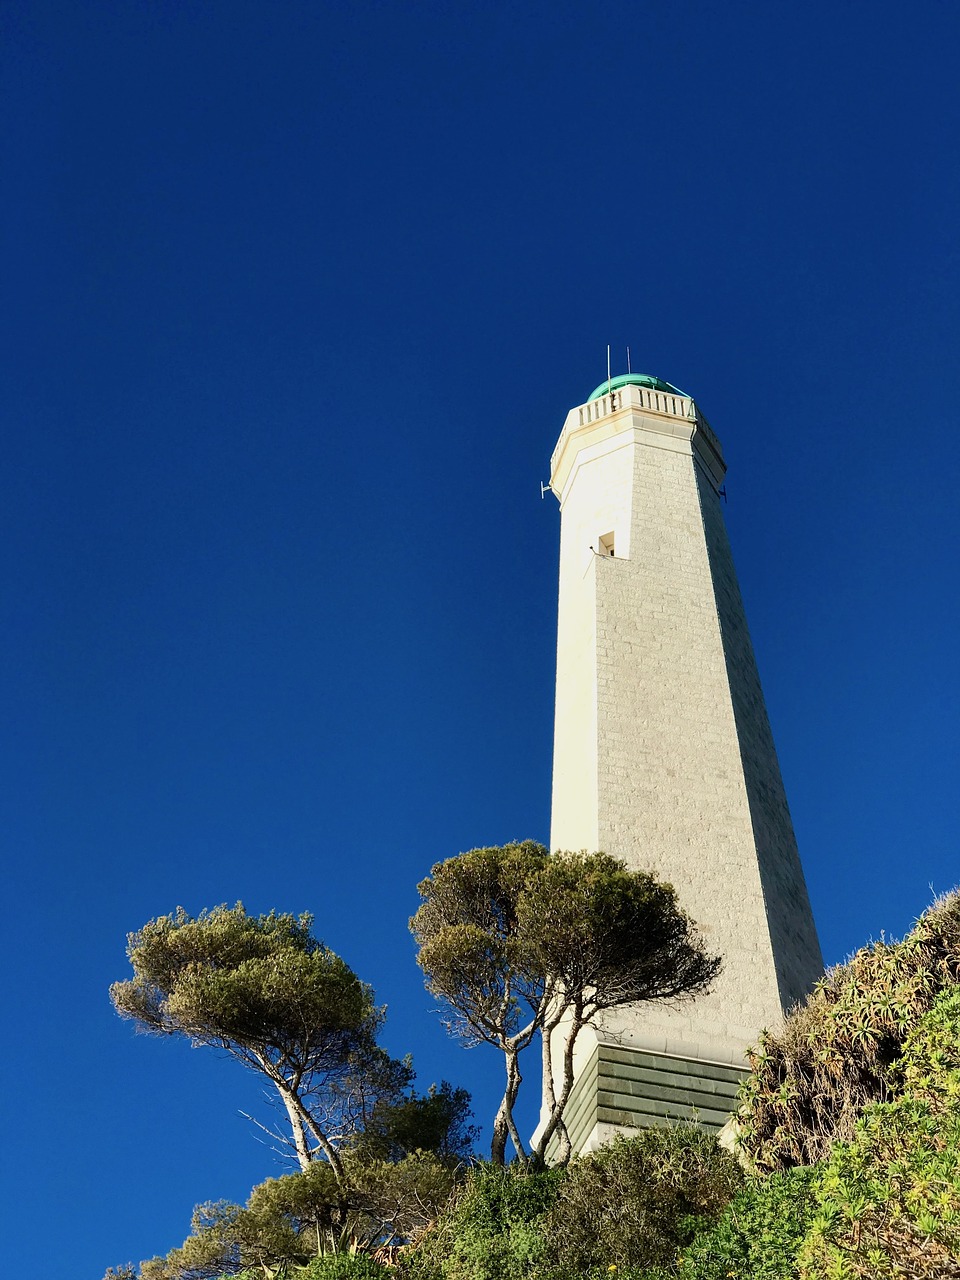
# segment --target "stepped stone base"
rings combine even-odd
[[[566,1112],[566,1124],[574,1151],[584,1153],[595,1149],[626,1129],[665,1126],[681,1121],[694,1121],[716,1131],[724,1127],[734,1111],[739,1086],[748,1068],[680,1057],[619,1045],[599,1043],[580,1070]]]

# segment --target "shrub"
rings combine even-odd
[[[813,1164],[828,1157],[835,1142],[852,1138],[856,1122],[869,1104],[895,1099],[903,1085],[894,1068],[903,1050],[905,1038],[941,992],[960,982],[960,893],[955,891],[936,902],[901,942],[877,942],[827,973],[807,1003],[791,1014],[779,1034],[764,1033],[750,1057],[752,1069],[742,1088],[739,1122],[741,1148],[761,1173]]]
[[[361,1158],[350,1152],[344,1158],[345,1181],[338,1179],[329,1163],[317,1161],[302,1171],[267,1180],[253,1189],[245,1207],[223,1202],[200,1205],[194,1211],[191,1234],[182,1246],[140,1265],[140,1280],[201,1280],[205,1277],[235,1276],[246,1269],[263,1278],[299,1275],[315,1276],[335,1280],[342,1265],[345,1277],[384,1276],[383,1265],[370,1256],[363,1263],[352,1256],[391,1253],[422,1233],[441,1212],[456,1181],[456,1172],[431,1152],[417,1152],[394,1162]],[[126,1280],[123,1271],[114,1280]]]
[[[561,1170],[529,1172],[516,1165],[505,1167],[484,1164],[475,1167],[435,1224],[397,1266],[400,1274],[410,1280],[527,1280],[544,1253],[543,1219],[565,1175]]]
[[[599,1270],[619,1273],[672,1265],[699,1228],[716,1219],[744,1181],[736,1160],[719,1146],[714,1135],[694,1124],[674,1127],[642,1130],[631,1138],[617,1137],[611,1145],[573,1162],[542,1225],[548,1240],[545,1260],[557,1275],[577,1275]]]
[[[815,1188],[820,1176],[819,1169],[802,1168],[767,1177],[751,1177],[730,1203],[716,1224],[699,1234],[684,1253],[678,1275],[686,1280],[726,1280],[731,1276],[749,1280],[795,1280],[798,1274],[796,1259],[816,1209]]]
[[[960,991],[944,993],[906,1041],[897,1076],[904,1094],[897,1102],[873,1105],[859,1122],[851,1142],[837,1145],[823,1170],[816,1213],[800,1257],[800,1274],[810,1280],[824,1276],[861,1280],[943,1280],[960,1276]]]
[[[313,1259],[306,1267],[296,1269],[291,1278],[297,1280],[388,1280],[393,1271],[368,1255],[356,1254],[337,1254]]]

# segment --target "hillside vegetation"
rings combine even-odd
[[[697,1125],[643,1131],[559,1169],[477,1163],[466,1170],[423,1164],[437,1172],[420,1189],[412,1176],[407,1207],[420,1206],[391,1237],[400,1247],[380,1249],[374,1232],[348,1249],[336,1246],[332,1229],[349,1211],[363,1215],[362,1194],[374,1200],[376,1177],[350,1206],[342,1198],[319,1232],[317,1214],[276,1191],[257,1190],[246,1210],[225,1209],[197,1220],[191,1239],[166,1258],[111,1274],[152,1280],[194,1280],[240,1274],[259,1280],[298,1276],[314,1280],[676,1280],[960,1280],[960,893],[937,901],[902,941],[873,943],[827,974],[810,999],[790,1016],[780,1033],[761,1036],[741,1098],[737,1157]],[[385,1177],[384,1186],[403,1183],[408,1156]],[[255,1208],[272,1205],[259,1236]],[[217,1249],[202,1257],[201,1242],[216,1233]]]

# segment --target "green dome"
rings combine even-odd
[[[590,395],[587,402],[597,399],[611,391],[627,385],[636,385],[664,392],[672,393],[687,397],[687,393],[672,385],[652,375],[628,373],[616,376],[609,380],[604,380]]]

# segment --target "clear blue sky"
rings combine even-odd
[[[955,4],[533,3],[53,3],[7,0],[0,15],[4,266],[2,534],[5,922],[4,1268],[98,1278],[107,1265],[163,1252],[183,1239],[195,1201],[239,1197],[278,1168],[237,1112],[260,1106],[256,1081],[209,1052],[137,1037],[111,1013],[106,987],[125,973],[124,934],[160,912],[226,902],[315,913],[317,930],[389,1004],[388,1047],[414,1053],[423,1086],[444,1076],[470,1087],[485,1121],[499,1080],[495,1055],[452,1047],[422,989],[405,923],[431,863],[477,844],[548,835],[558,532],[556,501],[538,496],[564,415],[604,376],[606,343],[696,395],[727,451],[730,531],[824,950],[833,962],[882,930],[896,933],[958,876],[957,449],[960,332],[959,11]]]

